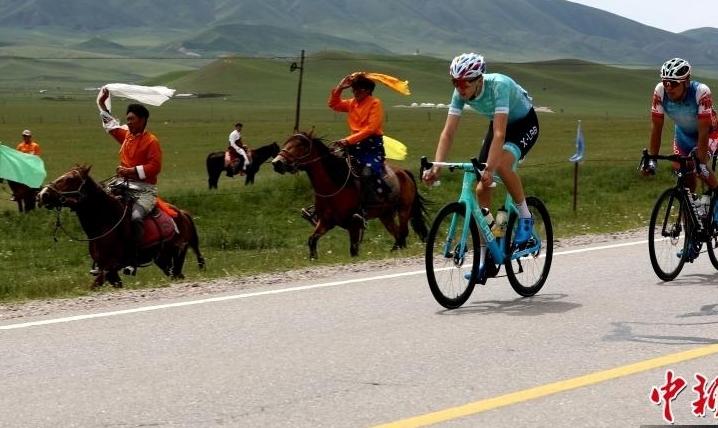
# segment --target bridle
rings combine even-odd
[[[125,203],[122,216],[120,218],[112,227],[100,235],[90,238],[76,238],[67,231],[62,224],[60,216],[61,211],[64,206],[68,195],[78,197],[78,204],[85,200],[87,196],[83,189],[87,181],[87,176],[83,177],[77,169],[73,169],[72,172],[78,175],[82,180],[82,181],[76,190],[68,191],[60,191],[54,187],[51,183],[45,186],[59,195],[60,204],[55,208],[56,212],[56,217],[55,228],[53,232],[53,238],[56,243],[58,240],[58,230],[62,230],[65,235],[73,241],[84,242],[91,242],[106,237],[120,226],[127,214],[130,203]]]
[[[296,156],[292,154],[285,148],[283,148],[279,151],[278,156],[282,156],[289,163],[295,167],[302,167],[320,160],[325,156],[318,155],[314,158],[307,161],[303,160],[311,156],[314,142],[313,140],[304,134],[300,133],[292,135],[292,139],[296,137],[304,140],[308,142],[308,147],[305,154],[303,154],[300,156]]]
[[[302,167],[321,160],[327,156],[325,155],[318,155],[314,158],[307,161],[302,160],[310,156],[311,156],[314,142],[311,138],[301,133],[293,134],[293,137],[297,137],[303,139],[309,143],[306,153],[300,156],[294,156],[285,148],[281,149],[278,155],[282,157],[295,168]],[[319,197],[326,198],[333,197],[342,191],[348,184],[352,175],[352,170],[349,156],[345,157],[347,165],[347,175],[343,184],[339,188],[338,190],[330,194],[322,194],[314,190],[315,195]]]
[[[82,180],[80,184],[76,190],[66,191],[61,191],[54,187],[52,182],[44,187],[48,188],[59,195],[59,201],[61,205],[58,209],[62,207],[66,202],[69,196],[78,196],[78,203],[82,202],[86,198],[86,194],[82,191],[87,181],[87,176],[83,177],[77,169],[74,169],[70,172],[77,174]],[[70,173],[68,173],[62,176],[64,177]]]

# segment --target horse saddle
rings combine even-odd
[[[229,148],[225,151],[224,160],[224,167],[227,171],[227,175],[231,177],[232,176],[238,174],[243,174],[242,168],[242,164],[244,159],[237,154],[234,150]]]
[[[400,184],[397,175],[390,165],[385,165],[382,176],[385,186],[380,186],[385,193],[380,195],[378,192],[379,184],[374,182],[376,180],[376,176],[368,176],[362,177],[361,184],[365,199],[366,202],[370,204],[381,204],[394,201],[398,198],[400,191]]]
[[[154,209],[144,220],[144,232],[143,241],[141,247],[149,247],[168,240],[172,239],[179,231],[173,219],[166,213],[159,209]]]

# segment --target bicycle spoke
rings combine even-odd
[[[507,276],[512,287],[517,293],[523,296],[532,296],[540,290],[546,281],[552,260],[553,248],[553,232],[550,218],[548,212],[542,202],[538,198],[528,197],[527,203],[534,219],[533,237],[521,248],[514,248],[509,259],[506,263]],[[513,214],[507,233],[507,237],[512,238],[508,241],[513,241],[514,233],[518,220]]]
[[[425,255],[427,275],[431,291],[438,303],[447,308],[451,309],[461,306],[469,297],[474,287],[475,279],[469,280],[465,276],[470,276],[474,266],[478,267],[478,260],[475,261],[474,251],[479,249],[478,232],[475,225],[472,221],[468,230],[464,230],[465,224],[464,204],[453,203],[446,206],[439,213],[429,233]],[[467,240],[462,242],[462,236]]]
[[[668,189],[658,198],[652,213],[649,228],[649,253],[653,269],[658,277],[665,281],[669,281],[675,278],[681,270],[688,256],[689,243],[686,239],[688,232],[687,223],[680,197],[675,189]]]

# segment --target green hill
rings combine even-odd
[[[685,31],[681,33],[681,34],[694,40],[700,43],[706,43],[712,45],[712,51],[714,52],[718,51],[718,28],[703,27],[701,28]]]
[[[296,46],[305,46],[328,47],[356,52],[377,52],[388,53],[389,51],[376,44],[365,42],[359,42],[343,38],[289,28],[280,28],[267,25],[227,24],[217,26],[201,33],[195,37],[183,41],[182,46],[193,51],[213,54],[218,53],[232,53],[248,55],[293,55],[297,53]],[[292,45],[287,44],[287,40],[292,40]]]
[[[120,44],[96,36],[75,45],[73,47],[79,50],[85,51],[98,52],[108,54],[129,54],[130,52],[128,48]]]
[[[657,80],[656,69],[628,69],[575,60],[558,60],[532,63],[489,63],[489,71],[509,74],[533,95],[535,104],[548,107],[557,113],[573,113],[646,115],[650,93]],[[387,73],[409,81],[412,93],[408,98],[380,86],[378,90],[387,106],[448,102],[452,90],[447,73],[448,61],[429,57],[365,55],[359,57],[341,52],[323,52],[306,58],[303,88],[303,104],[308,107],[324,108],[329,90],[345,75],[354,71],[373,71]],[[165,84],[175,88],[180,92],[205,93],[220,93],[240,103],[260,103],[264,106],[290,106],[297,87],[298,73],[289,73],[289,60],[240,57],[228,57],[216,61],[196,71],[183,73],[181,77],[165,76],[150,80],[151,84]],[[716,81],[700,78],[717,88]]]
[[[462,51],[478,50],[494,60],[519,61],[575,58],[597,62],[621,64],[659,64],[668,57],[682,56],[698,64],[706,64],[718,69],[718,54],[713,36],[704,37],[704,29],[678,34],[660,30],[604,11],[563,0],[521,0],[496,2],[492,0],[366,0],[359,2],[340,0],[160,0],[149,2],[110,0],[99,3],[88,0],[30,0],[19,3],[15,0],[0,0],[0,43],[19,43],[26,38],[35,39],[44,32],[44,42],[52,46],[65,46],[98,36],[119,44],[175,54],[179,47],[201,50],[207,56],[229,53],[249,55],[285,55],[300,51],[344,50],[422,54],[446,58]]]

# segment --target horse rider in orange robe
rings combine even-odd
[[[119,121],[112,116],[105,104],[110,92],[103,87],[98,96],[97,103],[100,110],[100,115],[104,129],[120,144],[119,156],[120,164],[116,167],[117,180],[127,180],[129,187],[129,191],[134,200],[131,213],[132,235],[134,250],[131,254],[131,263],[122,272],[126,274],[135,274],[138,263],[138,253],[144,234],[143,220],[153,209],[157,200],[157,179],[162,167],[162,152],[158,138],[145,129],[149,116],[147,108],[140,104],[128,104],[126,112],[126,125],[120,125]]]

